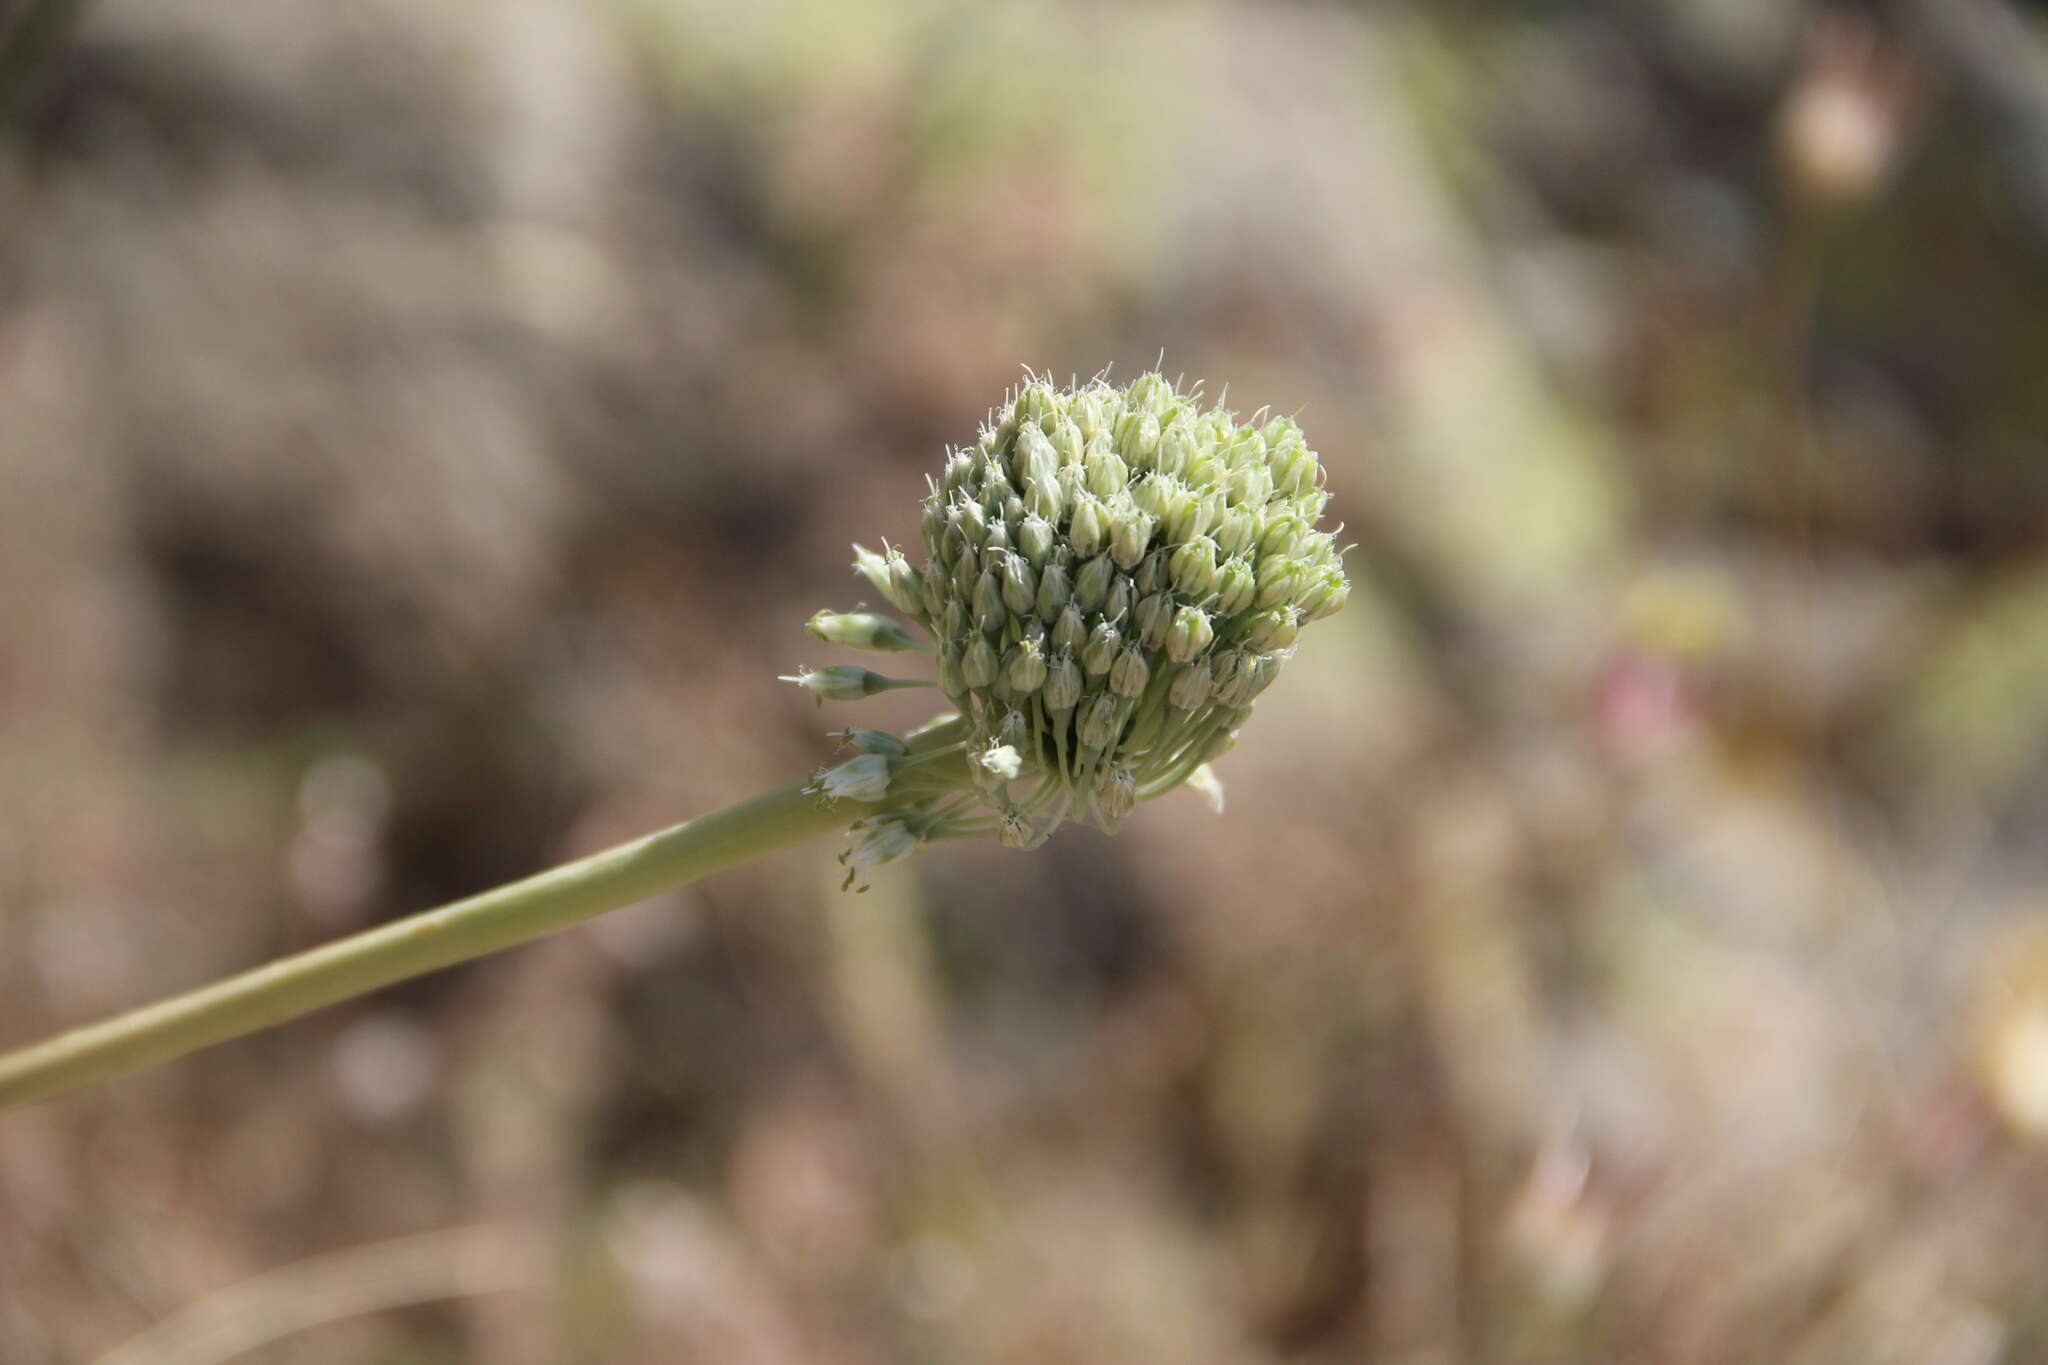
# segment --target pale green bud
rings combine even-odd
[[[1305,586],[1303,573],[1297,561],[1272,555],[1259,561],[1257,573],[1259,588],[1255,602],[1259,608],[1291,604],[1298,598]]]
[[[1002,569],[1002,596],[1005,604],[1013,614],[1021,618],[1032,614],[1038,587],[1037,576],[1022,556],[1012,553],[1007,556]]]
[[[1164,517],[1165,534],[1170,541],[1183,542],[1205,535],[1221,518],[1224,508],[1223,498],[1213,490],[1198,494],[1195,490],[1183,488],[1177,495],[1172,506]]]
[[[1072,586],[1070,576],[1064,566],[1056,562],[1046,566],[1039,579],[1035,603],[1036,615],[1042,620],[1056,620],[1072,599]]]
[[[1125,513],[1118,515],[1112,529],[1110,554],[1117,566],[1129,570],[1141,560],[1149,547],[1156,526],[1155,519],[1149,514],[1133,506]]]
[[[1314,489],[1320,473],[1320,466],[1315,455],[1295,432],[1291,440],[1284,439],[1269,452],[1269,466],[1275,491],[1287,497],[1299,497]]]
[[[884,542],[884,554],[878,555],[858,545],[853,546],[856,554],[855,566],[882,597],[898,610],[911,615],[918,615],[923,602],[922,577],[898,551],[891,548]]]
[[[1164,522],[1168,513],[1176,506],[1176,497],[1189,491],[1178,480],[1166,475],[1151,473],[1139,479],[1130,486],[1130,495],[1134,504],[1160,522]]]
[[[839,646],[881,652],[896,652],[928,649],[926,645],[914,637],[899,623],[892,618],[870,613],[838,613],[819,611],[807,623],[806,628],[820,639]]]
[[[1053,432],[1051,444],[1061,465],[1070,465],[1081,462],[1084,444],[1084,438],[1081,428],[1071,417],[1060,422]]]
[[[1204,653],[1213,641],[1214,633],[1208,614],[1197,607],[1183,605],[1174,616],[1170,627],[1165,634],[1164,646],[1168,657],[1177,663],[1187,663]]]
[[[1107,554],[1099,554],[1084,564],[1076,577],[1073,590],[1073,600],[1084,612],[1098,609],[1108,597],[1112,583],[1117,578],[1114,565]]]
[[[1118,574],[1112,581],[1108,595],[1101,609],[1104,616],[1111,620],[1121,620],[1130,615],[1138,598],[1130,576]]]
[[[1076,737],[1084,748],[1098,751],[1106,748],[1114,737],[1120,722],[1117,699],[1106,693],[1099,693],[1086,698],[1076,712]]]
[[[1128,768],[1118,767],[1104,777],[1095,793],[1096,806],[1103,817],[1113,825],[1125,819],[1134,807],[1136,798],[1136,779]]]
[[[1020,528],[1017,538],[1017,547],[1034,568],[1042,568],[1052,553],[1057,542],[1057,534],[1052,520],[1034,513],[1027,516]]]
[[[1211,666],[1207,659],[1196,659],[1176,670],[1168,686],[1168,703],[1180,711],[1194,711],[1207,702],[1212,692]]]
[[[1050,635],[1050,641],[1053,647],[1066,653],[1078,653],[1086,644],[1088,633],[1083,614],[1076,604],[1070,601],[1060,610]],[[1044,592],[1044,583],[1042,579],[1040,592]]]
[[[838,735],[846,745],[868,754],[876,754],[891,758],[903,758],[909,754],[908,745],[896,735],[882,730],[849,728]]]
[[[1129,483],[1128,471],[1124,461],[1115,454],[1107,451],[1094,451],[1086,457],[1085,470],[1088,491],[1098,498],[1107,499],[1126,489]]]
[[[1284,513],[1267,520],[1258,537],[1258,551],[1261,556],[1294,556],[1302,538],[1308,535],[1310,528],[1299,516]]]
[[[1080,670],[1071,655],[1063,651],[1054,655],[1047,663],[1042,696],[1047,709],[1056,712],[1069,710],[1077,704],[1081,695],[1083,682]]]
[[[1221,553],[1227,556],[1243,555],[1253,548],[1260,525],[1257,515],[1246,508],[1235,507],[1227,509],[1211,533]]]
[[[956,641],[963,639],[969,632],[970,622],[966,609],[958,598],[951,598],[945,603],[944,613],[939,622],[941,636],[947,640]]]
[[[1297,599],[1305,620],[1315,620],[1333,614],[1340,609],[1348,599],[1350,588],[1348,581],[1340,569],[1333,566],[1321,570]]]
[[[1273,477],[1263,463],[1247,463],[1232,471],[1227,484],[1227,495],[1230,503],[1252,509],[1264,508],[1273,493]]]
[[[973,619],[980,630],[991,632],[998,631],[1007,619],[1002,579],[994,570],[983,570],[976,583],[973,601]]]
[[[1232,705],[1227,699],[1235,693],[1240,675],[1247,671],[1253,655],[1248,651],[1241,649],[1226,649],[1211,656],[1213,689],[1218,699]]]
[[[1131,408],[1143,410],[1156,416],[1173,402],[1176,396],[1173,386],[1156,372],[1147,372],[1134,380],[1127,391],[1126,402]]]
[[[813,693],[821,703],[826,700],[856,700],[883,691],[901,688],[931,686],[929,682],[889,678],[858,666],[834,666],[819,670],[801,670],[795,675],[781,675],[778,680],[791,682]]]
[[[1282,605],[1263,610],[1253,617],[1246,637],[1255,648],[1262,650],[1278,650],[1290,647],[1297,639],[1301,614],[1296,607]]]
[[[1160,425],[1156,416],[1148,411],[1126,412],[1116,425],[1115,436],[1117,451],[1130,466],[1143,469],[1154,466],[1161,436]]]
[[[980,553],[977,547],[963,545],[954,556],[951,566],[951,578],[954,591],[962,596],[971,597],[982,570]]]
[[[1045,682],[1047,667],[1040,647],[1034,640],[1026,639],[1015,644],[1005,657],[1004,677],[1009,686],[1021,696],[1028,696]]]
[[[1111,691],[1121,696],[1134,699],[1142,695],[1150,678],[1150,668],[1143,653],[1135,646],[1126,646],[1116,657],[1109,671],[1109,686]]]
[[[1121,648],[1121,637],[1117,627],[1108,620],[1097,620],[1081,654],[1082,665],[1090,676],[1099,676],[1109,672]]]
[[[1252,607],[1256,593],[1256,578],[1251,563],[1241,556],[1229,559],[1219,568],[1216,588],[1216,611],[1224,618],[1235,616]]]
[[[1156,467],[1160,472],[1181,477],[1189,467],[1197,441],[1195,433],[1186,426],[1178,424],[1163,430],[1156,458]]]
[[[1157,649],[1162,645],[1174,621],[1175,605],[1170,594],[1159,592],[1147,597],[1138,603],[1134,619],[1140,640],[1146,649]]]
[[[949,696],[956,697],[963,695],[968,689],[963,670],[964,651],[958,642],[949,640],[942,648],[939,659],[939,688]]]
[[[985,635],[977,635],[965,651],[961,665],[962,679],[967,689],[978,690],[992,686],[997,675],[999,662],[996,652]]]
[[[981,502],[962,499],[954,503],[949,513],[949,527],[960,534],[969,545],[979,546],[987,537],[989,518]]]
[[[1104,504],[1092,494],[1086,494],[1076,501],[1067,534],[1068,542],[1075,554],[1085,560],[1097,554],[1107,542],[1108,524]]]
[[[1013,461],[1022,487],[1027,490],[1042,484],[1054,483],[1060,459],[1051,440],[1039,429],[1033,427],[1020,430],[1013,453]]]
[[[1247,707],[1277,674],[1278,657],[1272,654],[1252,653],[1243,656],[1240,663],[1231,669],[1227,681],[1219,683],[1215,690],[1217,700],[1229,707]]]
[[[1173,552],[1170,560],[1171,582],[1176,591],[1197,598],[1205,598],[1215,591],[1219,579],[1216,543],[1204,536],[1188,541]]]
[[[1139,595],[1146,596],[1159,592],[1171,590],[1173,585],[1169,564],[1171,556],[1165,547],[1152,550],[1132,574],[1132,580]]]

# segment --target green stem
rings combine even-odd
[[[787,845],[839,828],[878,807],[846,800],[828,807],[799,781],[741,803],[499,888],[354,935],[0,1057],[0,1110],[36,1102],[93,1083],[110,1080],[273,1025],[387,985],[533,939],[696,880]],[[921,736],[914,748],[940,748],[954,736],[943,727]]]

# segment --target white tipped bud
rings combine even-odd
[[[1256,597],[1256,577],[1251,564],[1243,557],[1233,557],[1220,566],[1215,587],[1217,613],[1226,618],[1235,616],[1251,607]]]
[[[1258,613],[1252,620],[1246,636],[1253,646],[1261,650],[1275,650],[1289,648],[1297,638],[1300,619],[1299,609],[1289,606],[1277,606]]]

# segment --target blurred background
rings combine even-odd
[[[2002,0],[1253,3],[1249,0],[478,0],[466,5],[10,0],[0,17],[0,1045],[13,1045],[734,801],[828,761],[831,729],[920,719],[914,692],[821,711],[774,675],[837,661],[802,622],[864,598],[847,543],[913,540],[923,479],[1029,365],[1060,377],[1163,368],[1299,417],[1325,461],[1358,590],[1269,691],[1223,773],[1229,813],[1177,792],[1109,839],[1072,827],[1033,856],[979,843],[938,847],[842,896],[831,841],[780,855],[583,929],[0,1121],[0,1361],[84,1362],[162,1323],[126,1360],[307,1362],[1075,1362],[1756,1362],[1971,1365],[2048,1357],[2048,15]]]

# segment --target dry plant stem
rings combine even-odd
[[[806,790],[806,780],[519,881],[333,942],[0,1057],[0,1109],[22,1106],[184,1056],[190,1052],[276,1025],[330,1004],[554,932],[777,849],[843,827],[875,807],[847,800],[828,805]],[[943,726],[920,739],[919,748],[938,748],[951,738]]]

